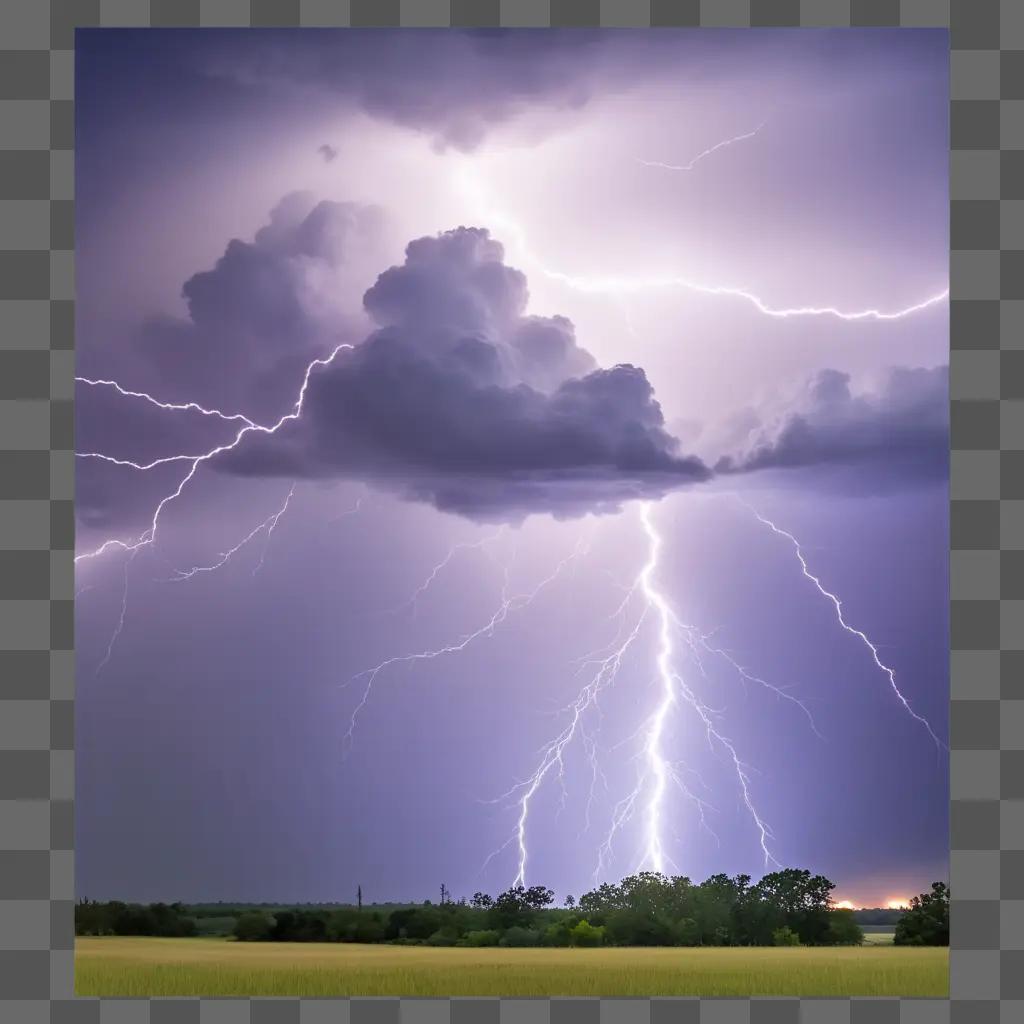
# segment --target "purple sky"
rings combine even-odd
[[[543,882],[564,897],[643,867],[703,878],[716,870],[760,876],[773,861],[823,872],[838,883],[836,897],[874,905],[947,876],[947,767],[947,703],[947,35],[931,30],[486,31],[82,30],[77,45],[78,374],[173,403],[195,402],[223,416],[159,407],[103,384],[78,384],[78,894],[97,899],[282,900],[413,899]],[[144,463],[223,446],[231,451],[139,469],[94,456]]]

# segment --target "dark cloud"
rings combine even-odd
[[[325,143],[318,147],[317,151],[323,158],[325,162],[330,163],[338,156],[338,150],[334,147],[327,143]]]
[[[755,429],[743,453],[720,459],[715,468],[720,473],[742,473],[773,469],[814,469],[830,471],[835,480],[866,490],[945,479],[948,473],[949,407],[948,366],[932,368],[891,368],[877,392],[852,393],[849,375],[832,369],[821,370],[809,381],[798,410],[788,412],[772,425]]]
[[[576,29],[539,32],[518,30],[403,30],[397,32],[347,30],[342,34],[325,33],[303,40],[303,45],[282,45],[280,32],[233,47],[230,38],[210,62],[211,71],[254,87],[297,87],[325,93],[337,101],[351,103],[370,116],[428,134],[438,149],[453,148],[467,152],[477,147],[491,128],[517,120],[524,112],[541,108],[560,110],[582,107],[598,92],[633,85],[637,78],[680,58],[681,36],[671,46],[668,40],[636,40],[628,33]]]
[[[483,229],[463,228],[409,243],[404,264],[385,271],[365,294],[364,305],[379,327],[363,343],[311,378],[302,417],[271,437],[258,436],[223,461],[223,468],[236,473],[317,477],[353,476],[473,518],[515,519],[534,511],[566,515],[614,508],[631,497],[655,496],[711,475],[700,459],[679,455],[643,370],[627,364],[599,370],[591,356],[577,345],[571,323],[562,317],[526,317],[527,287],[524,274],[504,264],[502,247]]]

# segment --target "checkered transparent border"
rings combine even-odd
[[[0,1020],[14,1024],[399,1024],[865,1024],[992,1024],[1024,1021],[1024,0],[0,0],[0,897]],[[952,893],[951,999],[577,999],[523,1000],[75,999],[73,993],[73,696],[73,303],[74,27],[99,25],[520,26],[948,26],[951,44],[951,875]]]

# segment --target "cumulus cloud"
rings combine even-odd
[[[526,316],[527,284],[524,274],[504,263],[502,247],[483,229],[461,228],[410,242],[403,264],[386,270],[364,296],[364,306],[378,327],[365,341],[311,378],[302,417],[271,437],[260,436],[223,461],[223,467],[235,473],[316,477],[354,476],[446,510],[481,519],[519,519],[533,511],[567,515],[613,509],[629,498],[661,495],[674,488],[711,476],[701,460],[680,454],[643,370],[627,364],[601,369],[575,339],[572,323],[562,317]]]
[[[362,269],[376,252],[383,216],[377,208],[354,203],[322,201],[302,192],[285,196],[270,213],[269,220],[249,242],[233,238],[213,267],[191,276],[182,287],[188,317],[161,317],[146,322],[136,347],[138,359],[128,378],[174,401],[196,401],[262,418],[279,415],[293,399],[306,364],[349,335],[356,340],[366,329],[366,320],[358,312],[358,296],[365,286]]]
[[[948,412],[948,366],[932,368],[891,368],[876,391],[853,393],[848,374],[832,369],[821,370],[810,379],[796,409],[788,410],[771,424],[755,427],[743,451],[720,459],[714,468],[720,473],[744,473],[774,469],[804,470],[814,468],[830,471],[833,476],[864,490],[945,479],[948,472],[949,425]]]

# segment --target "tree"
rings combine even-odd
[[[239,941],[264,941],[270,938],[273,921],[266,915],[259,912],[244,913],[237,919],[234,930],[235,938]]]
[[[864,933],[852,910],[844,909],[833,909],[829,914],[828,945],[862,945]]]
[[[470,905],[476,909],[485,910],[490,908],[493,904],[492,898],[488,894],[477,891],[470,901]]]
[[[897,922],[894,938],[895,945],[949,946],[949,907],[950,893],[948,888],[943,882],[934,882],[931,887],[931,892],[915,896],[911,901],[910,907]]]

